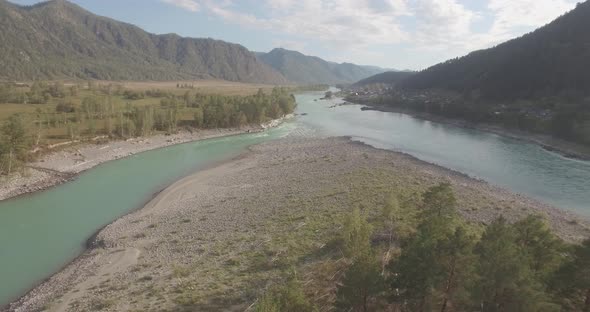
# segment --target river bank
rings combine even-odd
[[[378,206],[383,196],[393,189],[421,192],[428,187],[444,181],[451,183],[457,195],[460,212],[466,220],[476,224],[487,224],[501,214],[513,221],[532,213],[543,214],[557,234],[568,242],[579,241],[590,235],[590,220],[549,206],[448,169],[421,161],[406,154],[377,149],[345,138],[313,139],[288,138],[251,147],[249,152],[233,160],[184,178],[162,191],[143,208],[119,219],[107,226],[97,234],[90,249],[72,263],[9,307],[5,311],[32,311],[133,310],[138,311],[191,310],[215,310],[244,311],[268,284],[277,278],[281,268],[305,246],[304,250],[319,254],[329,242],[326,233],[332,233],[339,225],[340,217],[360,202],[367,207]],[[333,290],[320,288],[311,278],[313,265],[308,260],[302,268],[302,278],[310,278],[307,288],[316,292],[318,300],[330,300]]]
[[[105,162],[131,156],[143,152],[173,145],[221,137],[262,131],[279,125],[285,120],[293,116],[289,115],[284,117],[264,124],[239,128],[217,129],[197,129],[190,131],[184,130],[172,135],[159,134],[154,136],[133,138],[125,140],[111,141],[102,144],[94,143],[83,143],[67,147],[43,156],[38,160],[27,165],[23,173],[19,173],[6,177],[1,177],[0,184],[0,201],[38,191],[44,190],[71,180],[78,174]]]
[[[427,113],[416,112],[411,110],[398,108],[384,105],[378,105],[362,103],[354,103],[352,104],[363,105],[365,110],[372,110],[386,112],[400,113],[426,120],[455,126],[463,128],[472,129],[492,133],[506,137],[538,144],[546,150],[557,153],[568,158],[584,160],[590,160],[590,147],[585,146],[567,141],[547,135],[537,134],[511,129],[504,128],[500,126],[489,124],[478,124],[463,120],[449,118]]]

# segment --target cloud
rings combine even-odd
[[[472,42],[472,23],[477,17],[477,13],[469,10],[455,0],[416,0],[412,8],[416,21],[416,30],[412,37],[417,46],[433,49],[447,49],[451,47],[461,47],[468,45]]]
[[[309,53],[320,50],[334,58],[344,60],[348,54],[351,59],[391,58],[381,51],[376,56],[373,50],[385,47],[389,51],[395,48],[404,49],[406,57],[419,53],[421,58],[425,59],[422,54],[427,54],[433,62],[465,54],[473,50],[489,47],[545,24],[574,7],[576,0],[360,0],[160,0],[193,11],[198,10],[232,24],[257,30],[270,37],[273,43],[278,43],[287,48],[300,49],[305,46]]]
[[[200,10],[200,5],[194,0],[160,0],[166,3],[171,4],[173,5],[192,12],[196,12]]]
[[[488,9],[494,13],[494,21],[492,26],[490,32],[496,36],[505,38],[510,37],[521,27],[537,27],[545,24],[553,20],[565,12],[575,8],[575,1],[559,0],[490,0],[488,4]]]
[[[488,0],[486,5],[479,11],[473,11],[468,9],[457,0],[416,0],[412,10],[417,21],[417,29],[411,37],[413,41],[409,43],[418,51],[444,51],[445,57],[462,55],[474,50],[490,47],[528,32],[553,20],[575,6],[574,0]],[[473,30],[473,24],[483,19],[490,20],[491,26],[484,31],[477,31]]]
[[[269,12],[268,17],[261,17],[235,10],[233,3],[229,1],[221,5],[211,0],[203,2],[210,12],[228,22],[248,27],[260,28],[270,30],[276,33],[285,33],[297,37],[317,40],[328,46],[347,47],[377,43],[396,43],[404,40],[405,34],[401,29],[396,17],[408,14],[407,7],[405,0],[389,0],[385,1],[363,0],[343,0],[339,1],[329,0],[320,1],[316,0],[269,0],[258,6],[260,11]]]

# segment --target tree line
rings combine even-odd
[[[39,147],[45,138],[55,138],[57,129],[61,131],[63,140],[74,140],[104,136],[115,138],[126,138],[151,135],[157,132],[171,134],[176,132],[181,128],[191,129],[222,128],[236,128],[263,123],[269,120],[279,118],[294,111],[296,105],[294,97],[289,93],[289,89],[276,87],[269,94],[260,89],[256,95],[247,96],[207,95],[188,91],[181,95],[159,90],[137,91],[124,89],[117,86],[96,86],[92,84],[85,86],[83,95],[76,93],[81,89],[77,86],[66,88],[61,83],[49,84],[36,83],[31,86],[29,91],[17,91],[12,87],[4,86],[5,94],[24,94],[28,100],[32,95],[58,102],[55,106],[39,105],[33,114],[18,113],[11,116],[1,124],[0,141],[0,173],[8,174],[30,159],[28,151],[35,147]],[[160,99],[146,104],[134,104],[145,97]],[[75,89],[76,97],[71,96]]]
[[[340,246],[342,253],[349,263],[342,278],[337,282],[336,297],[333,307],[335,311],[582,311],[590,311],[590,240],[574,245],[565,243],[552,232],[542,217],[532,215],[511,224],[502,216],[480,230],[462,220],[457,212],[455,196],[450,184],[441,184],[428,189],[423,195],[422,206],[410,229],[398,196],[390,196],[376,222],[369,222],[367,214],[356,208],[346,217],[341,231]],[[283,311],[318,311],[310,301],[296,275],[292,275],[283,286],[274,288],[258,299],[255,310],[260,312]],[[376,239],[376,233],[385,234],[386,239]]]
[[[313,91],[324,91],[329,89],[331,87],[327,84],[310,84],[306,85],[301,85],[294,87],[294,91],[300,92]]]

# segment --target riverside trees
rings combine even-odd
[[[336,262],[346,263],[334,289],[333,309],[337,311],[488,311],[590,311],[590,239],[579,245],[568,245],[553,233],[542,217],[528,216],[512,224],[501,216],[483,228],[466,222],[458,215],[456,199],[450,184],[439,184],[423,192],[416,220],[399,218],[393,215],[408,213],[403,206],[406,202],[395,195],[385,197],[385,207],[380,211],[365,211],[355,208],[345,217],[341,228]],[[392,245],[398,246],[392,258],[381,256],[389,253]],[[390,237],[397,237],[396,241],[392,244]],[[379,270],[384,263],[387,269]],[[414,231],[406,230],[413,225]]]
[[[151,135],[155,133],[174,133],[182,128],[236,128],[265,122],[293,112],[295,105],[295,100],[288,89],[277,87],[266,93],[261,90],[256,95],[244,96],[233,96],[204,94],[187,91],[182,93],[155,89],[143,91],[127,90],[119,85],[97,85],[91,82],[87,84],[66,86],[59,82],[54,83],[36,82],[29,86],[21,84],[0,84],[0,105],[7,104],[6,109],[0,110],[0,126],[3,130],[0,139],[0,155],[2,162],[0,173],[12,172],[21,163],[27,160],[27,151],[33,144],[35,147],[68,141],[89,139],[104,136],[115,138],[126,138]],[[18,124],[26,131],[24,117],[35,131],[35,137],[31,139],[28,133],[18,136],[27,139],[14,141]],[[9,117],[13,111],[21,112],[19,116]]]
[[[25,160],[26,156],[27,140],[27,131],[23,119],[21,115],[12,115],[4,125],[2,128],[2,141],[0,141],[0,156],[2,156],[1,171],[9,174],[18,166],[21,161]]]
[[[590,271],[590,261],[584,251],[590,245],[588,241],[568,252],[563,241],[554,235],[541,217],[531,215],[511,225],[501,216],[486,227],[478,239],[469,226],[459,219],[456,213],[454,197],[448,183],[430,188],[424,195],[422,220],[415,235],[402,244],[400,257],[390,263],[389,275],[391,298],[399,307],[408,311],[455,311],[470,310],[493,311],[556,311],[564,307],[556,289],[578,289],[577,305],[582,306],[585,299],[584,292],[589,289],[585,272]],[[582,276],[578,284],[575,278],[566,272],[574,272]],[[552,290],[550,285],[561,285]]]

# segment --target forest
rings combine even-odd
[[[64,142],[97,139],[123,139],[160,133],[171,134],[181,129],[238,128],[250,125],[257,125],[293,112],[296,105],[295,100],[289,89],[276,87],[268,95],[261,88],[257,94],[246,96],[230,96],[214,94],[204,94],[191,90],[177,90],[175,91],[154,89],[144,90],[131,90],[115,84],[98,85],[91,81],[84,84],[75,84],[65,85],[61,82],[35,82],[30,86],[5,83],[0,86],[0,105],[0,173],[9,174],[35,156],[30,151]]]
[[[361,101],[465,120],[475,123],[491,123],[514,129],[536,133],[547,134],[570,141],[590,145],[590,74],[587,70],[590,66],[590,47],[587,34],[590,27],[590,1],[578,3],[575,9],[561,16],[552,22],[532,32],[490,48],[476,51],[435,65],[414,74],[409,74],[401,79],[387,82],[395,85],[395,90],[383,94],[368,101],[361,99]],[[366,83],[382,82],[390,74],[386,73],[366,79],[356,84],[360,88]]]
[[[401,87],[409,89],[440,89],[451,90],[477,98],[496,100],[536,99],[556,96],[582,99],[590,95],[590,75],[586,69],[590,66],[590,47],[588,43],[587,31],[590,27],[590,2],[586,1],[578,4],[576,8],[543,27],[525,35],[490,48],[473,52],[465,56],[452,59],[426,69],[400,82]]]
[[[336,311],[537,311],[590,311],[590,240],[577,244],[568,244],[555,235],[541,216],[531,215],[511,224],[502,216],[483,227],[465,221],[458,213],[455,195],[450,183],[442,183],[426,190],[421,196],[421,201],[409,200],[394,193],[390,194],[379,215],[371,215],[361,208],[356,208],[345,218],[334,247],[347,263],[343,277],[336,284],[336,298],[332,308]],[[281,287],[271,288],[256,302],[255,311],[263,312],[280,311],[319,311],[306,294],[304,288],[294,269]]]

